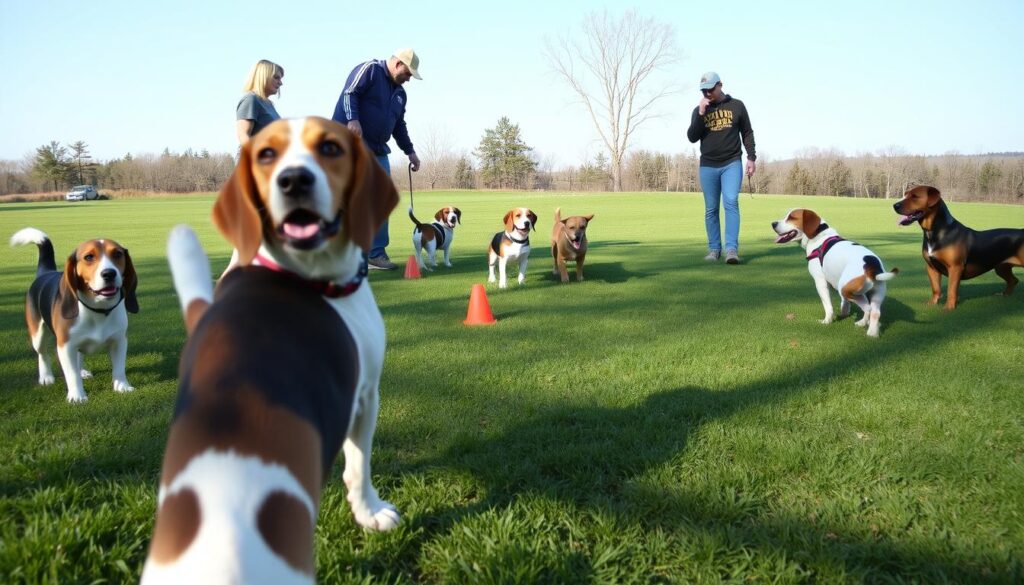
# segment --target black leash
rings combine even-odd
[[[414,208],[413,207],[413,187],[412,168],[413,164],[411,161],[408,166],[409,185],[410,199],[410,209]]]

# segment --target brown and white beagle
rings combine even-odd
[[[57,271],[52,242],[43,231],[29,227],[16,232],[10,239],[11,246],[33,244],[38,247],[37,274],[26,296],[26,320],[31,343],[38,356],[39,385],[51,385],[55,379],[50,363],[50,348],[56,339],[56,351],[67,385],[67,402],[87,401],[82,380],[93,375],[83,367],[82,355],[106,349],[111,360],[113,388],[117,393],[135,390],[126,378],[127,332],[127,312],[137,313],[139,309],[136,297],[138,278],[128,250],[113,240],[95,239],[82,243],[68,257],[63,271]]]
[[[179,394],[162,467],[157,518],[142,583],[312,583],[315,579],[313,538],[322,488],[340,448],[344,453],[347,496],[357,523],[372,530],[389,530],[401,520],[393,505],[381,499],[371,482],[370,456],[379,403],[379,385],[385,350],[385,326],[366,277],[365,249],[399,199],[395,187],[374,158],[345,126],[321,117],[275,121],[244,144],[235,172],[221,190],[212,212],[215,225],[237,249],[240,265],[223,276],[214,294],[208,259],[193,231],[180,225],[169,234],[168,257],[189,335],[179,366]]]
[[[530,250],[529,239],[529,232],[536,229],[537,215],[530,209],[526,207],[520,207],[509,210],[503,218],[505,230],[494,235],[488,248],[489,283],[493,283],[497,280],[499,288],[507,288],[506,267],[509,261],[518,264],[518,284],[524,284]],[[501,278],[496,280],[495,274],[496,264]]]
[[[450,256],[450,249],[454,236],[454,230],[457,224],[461,224],[461,210],[453,206],[446,206],[437,211],[431,224],[425,224],[419,221],[414,215],[412,207],[409,208],[409,216],[415,225],[412,236],[416,260],[420,268],[429,270],[437,267],[436,253],[439,248],[443,253],[445,266],[451,267]],[[421,255],[425,248],[430,264],[429,268],[423,261]]]
[[[852,302],[863,311],[863,317],[854,324],[858,326],[867,326],[867,335],[873,337],[879,336],[881,309],[887,290],[886,282],[898,274],[898,268],[886,272],[878,256],[865,246],[844,239],[815,212],[809,209],[792,209],[779,220],[770,223],[777,236],[775,243],[785,244],[799,237],[801,247],[806,249],[808,270],[813,279],[825,312],[821,324],[829,324],[835,319],[829,291],[830,287],[840,293],[840,318],[849,316]]]

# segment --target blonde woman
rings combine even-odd
[[[245,93],[236,107],[236,134],[240,144],[245,143],[250,137],[275,120],[281,119],[269,97],[273,95],[280,95],[280,88],[283,83],[284,70],[281,66],[267,60],[261,60],[253,66],[243,89]]]

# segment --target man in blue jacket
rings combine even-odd
[[[370,60],[356,66],[348,76],[345,87],[338,100],[332,119],[345,124],[355,134],[362,137],[365,145],[372,151],[383,168],[390,174],[388,141],[393,137],[399,147],[409,158],[413,171],[419,171],[420,161],[410,139],[404,116],[406,111],[407,95],[402,85],[411,78],[422,79],[418,71],[419,59],[413,49],[401,49],[386,60]],[[393,270],[397,267],[389,258],[385,250],[389,242],[388,223],[386,220],[373,240],[368,256],[368,264],[371,269]]]

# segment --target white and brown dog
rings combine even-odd
[[[409,208],[409,216],[415,225],[412,236],[416,260],[420,268],[429,270],[437,267],[436,253],[439,249],[443,251],[444,266],[451,267],[450,256],[450,249],[454,236],[454,230],[457,224],[461,224],[461,210],[453,206],[446,206],[437,211],[434,216],[435,221],[430,224],[425,224],[419,221],[414,215],[412,207]],[[429,268],[422,260],[422,250],[426,250],[429,261]]]
[[[505,230],[494,235],[488,248],[489,283],[498,282],[499,288],[506,288],[507,284],[506,270],[509,261],[518,265],[518,285],[525,282],[528,259],[530,253],[529,232],[536,229],[537,215],[527,207],[518,207],[507,212],[504,217]],[[497,265],[500,278],[496,279],[495,271]]]
[[[38,356],[39,385],[52,385],[55,379],[50,362],[50,350],[55,338],[57,355],[67,383],[67,402],[87,401],[82,379],[93,375],[83,367],[81,355],[107,349],[112,367],[113,389],[120,393],[134,390],[126,377],[127,333],[127,312],[137,313],[139,309],[136,297],[137,275],[127,249],[110,239],[93,239],[80,244],[68,258],[63,271],[57,271],[52,243],[46,234],[36,228],[23,228],[10,238],[11,246],[33,244],[38,247],[37,274],[26,296],[26,320],[31,343]]]
[[[342,125],[319,117],[274,122],[244,144],[235,172],[221,190],[213,210],[213,222],[238,250],[240,266],[223,275],[214,294],[208,260],[193,232],[186,226],[175,227],[168,241],[168,257],[190,337],[181,355],[178,399],[163,462],[155,527],[142,583],[312,583],[315,579],[313,537],[323,485],[340,448],[345,460],[343,478],[356,522],[367,529],[388,530],[399,524],[400,516],[391,504],[381,499],[371,482],[370,456],[379,403],[379,385],[385,350],[384,323],[367,280],[364,251],[399,199],[392,182],[357,138]]]
[[[807,250],[808,270],[812,277],[825,311],[825,317],[820,322],[827,325],[835,319],[829,291],[829,287],[838,291],[840,296],[840,317],[846,317],[850,311],[850,303],[856,304],[863,312],[863,317],[854,323],[858,326],[868,325],[867,334],[873,337],[878,337],[881,307],[886,295],[886,282],[897,275],[898,268],[886,273],[878,256],[866,247],[844,239],[811,209],[792,209],[780,220],[772,222],[772,227],[777,234],[776,243],[783,244],[799,237],[801,246]]]

